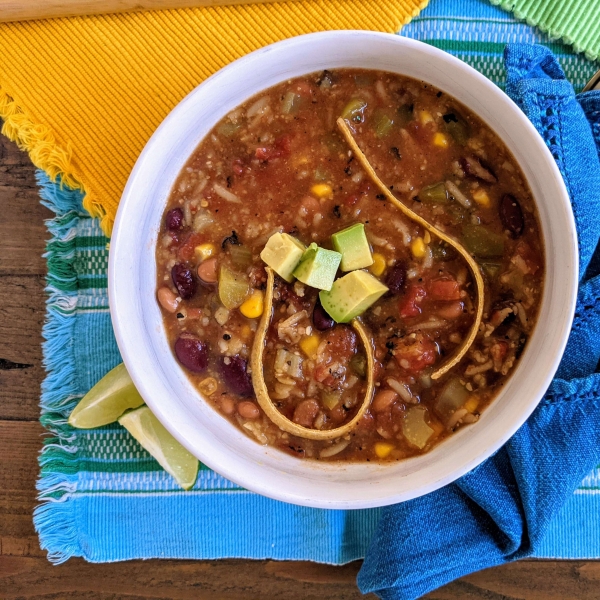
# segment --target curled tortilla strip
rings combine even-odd
[[[301,438],[317,440],[329,440],[338,438],[347,434],[354,428],[365,413],[371,402],[374,389],[374,350],[373,343],[362,323],[357,318],[350,323],[360,337],[365,349],[367,360],[367,389],[362,403],[356,415],[347,423],[337,428],[325,430],[310,429],[299,425],[285,417],[274,405],[269,395],[264,377],[263,355],[266,336],[272,317],[272,307],[274,283],[274,272],[270,267],[266,267],[267,277],[267,284],[265,293],[263,314],[255,335],[251,357],[252,381],[257,401],[269,419],[282,430]]]
[[[357,158],[361,165],[388,200],[410,219],[416,222],[429,232],[452,246],[466,261],[473,275],[476,284],[477,294],[477,309],[475,318],[468,335],[463,342],[456,350],[431,376],[434,380],[439,378],[459,363],[474,341],[479,330],[483,314],[484,298],[484,284],[479,267],[467,250],[457,241],[429,223],[398,200],[381,180],[354,139],[351,130],[342,117],[337,119],[337,124],[348,144]]]

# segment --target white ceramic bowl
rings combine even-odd
[[[110,307],[117,341],[125,363],[134,383],[153,412],[176,438],[210,468],[250,490],[286,502],[325,508],[358,508],[380,506],[410,499],[446,485],[481,463],[510,438],[533,411],[549,385],[566,344],[575,305],[578,268],[576,233],[568,196],[556,164],[540,136],[518,107],[490,81],[456,58],[423,43],[393,35],[355,31],[337,31],[301,36],[263,48],[228,65],[189,94],[168,116],[148,142],[132,172],[122,197],[111,243],[109,270]],[[475,425],[464,428],[425,455],[391,465],[322,463],[299,460],[249,439],[200,398],[171,352],[155,297],[156,274],[155,247],[162,214],[175,177],[204,136],[223,116],[253,95],[286,79],[317,71],[346,67],[370,68],[398,73],[427,81],[464,103],[498,133],[523,169],[537,203],[546,249],[546,280],[538,324],[512,377]]]

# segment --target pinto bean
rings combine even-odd
[[[255,403],[251,401],[243,401],[238,404],[237,409],[241,417],[249,420],[253,420],[258,418],[260,414],[259,410]]]
[[[175,313],[178,309],[179,303],[175,294],[168,287],[164,286],[157,291],[157,298],[160,304],[167,312],[171,313]]]
[[[437,310],[437,314],[441,317],[445,319],[453,319],[457,318],[463,314],[464,306],[462,302],[449,302]]]
[[[398,395],[395,391],[388,389],[380,391],[376,394],[371,404],[371,409],[375,412],[382,412],[386,410],[398,399]]]
[[[200,279],[203,283],[212,284],[216,283],[218,278],[217,275],[217,262],[216,258],[209,258],[200,264],[197,269],[197,274]]]
[[[312,427],[314,421],[319,411],[319,403],[313,399],[302,400],[296,407],[293,416],[293,421],[298,424],[305,427]]]

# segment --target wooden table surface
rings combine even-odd
[[[45,264],[42,255],[47,234],[43,221],[52,214],[40,205],[32,166],[26,155],[0,135],[0,599],[99,599],[240,600],[261,599],[308,600],[320,598],[339,600],[362,598],[355,585],[359,562],[340,567],[293,562],[228,560],[212,561],[133,561],[113,564],[93,565],[74,558],[59,566],[51,566],[40,549],[32,523],[32,512],[36,502],[35,482],[38,470],[37,461],[43,430],[39,423],[38,397],[42,378],[41,329],[44,318],[44,284]],[[466,599],[583,600],[600,598],[600,563],[585,561],[524,561],[483,571],[452,583],[428,595],[431,600]]]

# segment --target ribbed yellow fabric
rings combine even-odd
[[[6,24],[0,25],[0,115],[5,121],[2,131],[30,153],[32,161],[54,178],[60,175],[67,185],[85,190],[84,206],[94,216],[101,218],[104,229],[109,235],[121,194],[133,164],[154,130],[177,103],[204,79],[229,62],[264,45],[289,37],[310,32],[337,29],[363,29],[395,32],[422,9],[429,0],[303,0],[298,2],[189,9]]]

